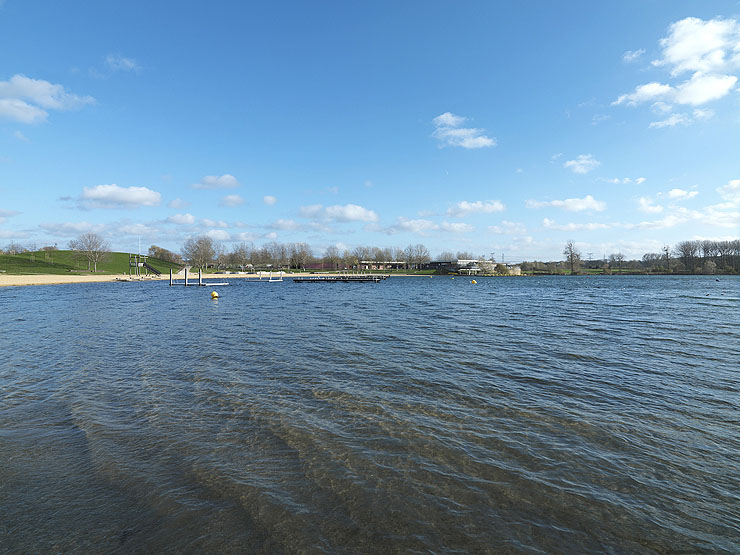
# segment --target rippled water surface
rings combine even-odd
[[[740,552],[740,279],[728,277],[605,277],[592,278],[480,278],[476,286],[462,278],[394,278],[379,284],[248,283],[236,280],[213,302],[208,288],[168,287],[165,282],[68,285],[0,289],[0,552],[248,552],[252,553],[473,552]]]

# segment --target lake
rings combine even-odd
[[[250,283],[235,279],[212,301],[209,288],[169,287],[166,282],[81,284],[0,288],[0,552],[164,552],[339,553],[660,552],[740,552],[740,278],[723,276],[624,276],[509,278],[434,277],[394,278],[377,284]]]

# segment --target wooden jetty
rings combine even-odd
[[[372,282],[377,283],[391,277],[387,275],[358,274],[342,274],[338,275],[317,276],[299,277],[294,277],[292,281],[297,282],[322,283],[333,283],[342,282],[346,283],[351,282]]]
[[[226,286],[230,284],[227,282],[204,282],[202,278],[202,270],[199,269],[197,282],[189,282],[187,268],[185,268],[184,273],[184,282],[179,282],[173,279],[173,274],[170,268],[170,274],[169,285],[171,286],[175,285],[192,286]]]

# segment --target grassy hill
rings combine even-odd
[[[15,255],[0,254],[0,272],[11,274],[88,274],[87,267],[87,261],[81,257],[75,257],[73,251],[56,250],[58,251],[48,251],[26,252]],[[97,274],[129,274],[129,257],[128,253],[113,252],[97,265]],[[176,272],[180,269],[180,265],[149,257],[146,261],[165,275],[171,269]]]

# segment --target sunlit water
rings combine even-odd
[[[0,289],[0,552],[236,552],[265,553],[472,552],[740,552],[740,279],[727,277],[480,278],[475,286],[466,278],[394,278],[379,284],[233,283],[213,302],[209,288],[168,287],[166,282],[90,284]]]

